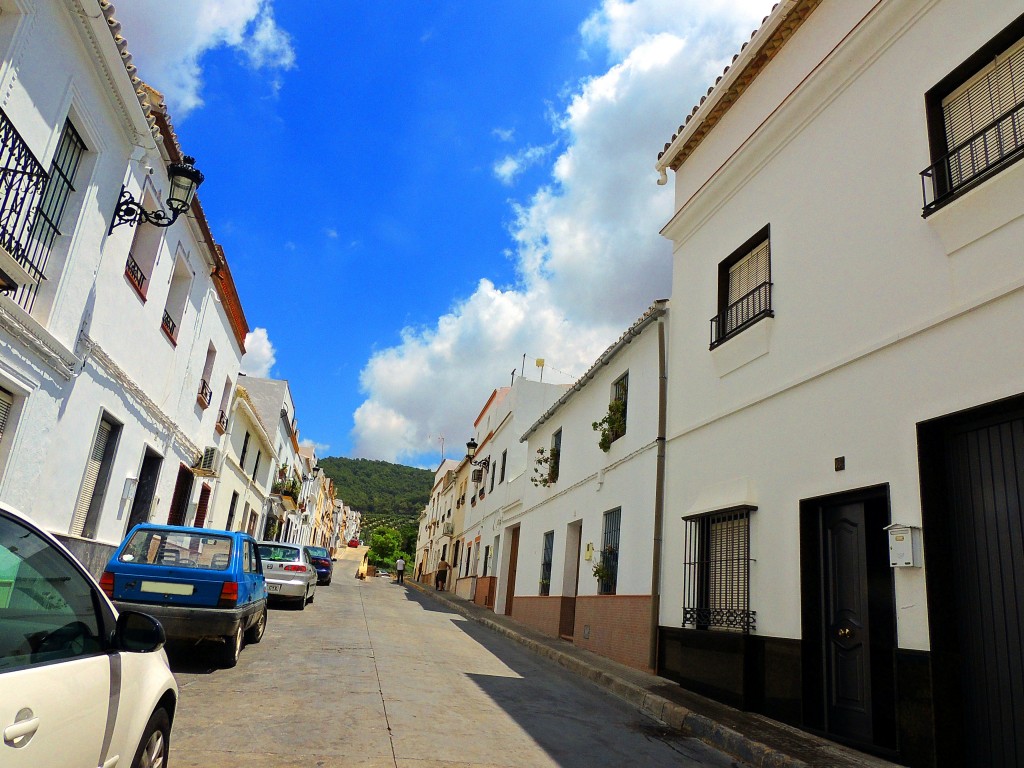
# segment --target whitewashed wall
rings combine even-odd
[[[682,513],[707,489],[743,477],[751,480],[759,506],[751,522],[751,608],[756,609],[758,634],[800,637],[799,500],[888,482],[894,522],[921,524],[916,423],[1024,391],[1024,362],[1015,331],[1024,326],[1024,217],[1024,163],[924,220],[919,171],[930,164],[923,94],[1021,12],[1009,5],[914,1],[882,4],[858,1],[822,4],[693,154],[676,175],[677,213],[664,232],[675,244],[671,346],[667,498],[677,514],[667,514],[661,624],[679,626],[681,589]],[[718,264],[765,225],[770,223],[774,318],[708,352],[709,320],[717,312]],[[924,568],[895,572],[899,646],[928,649]],[[833,458],[846,458],[846,471],[834,472]],[[833,55],[827,54],[855,27]]]

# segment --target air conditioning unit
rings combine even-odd
[[[202,455],[193,468],[197,474],[214,475],[216,471],[218,455],[217,447],[210,446],[205,448]]]
[[[478,484],[483,481],[483,469],[474,469],[471,474],[471,481]]]

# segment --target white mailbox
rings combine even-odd
[[[888,534],[888,541],[891,567],[917,567],[921,564],[920,549],[920,528],[897,523],[893,523],[885,527]]]

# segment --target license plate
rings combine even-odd
[[[147,581],[142,581],[140,587],[141,592],[162,594],[191,595],[194,593],[194,585],[190,584],[182,584]]]
[[[281,588],[281,586],[276,584],[268,584],[267,587],[268,592],[279,592]]]

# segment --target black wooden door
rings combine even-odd
[[[955,631],[965,752],[977,766],[1024,766],[1024,564],[1024,502],[1024,417],[1017,416],[948,430],[945,441],[946,469],[952,562],[931,566],[952,568],[958,577],[951,581]]]
[[[830,733],[869,744],[873,741],[868,577],[864,503],[850,503],[823,508],[822,541],[824,596],[822,637],[826,684],[827,729]]]
[[[506,599],[504,611],[505,615],[512,615],[512,608],[514,599],[517,568],[520,528],[516,527],[511,534],[510,551],[507,582],[506,587]]]

